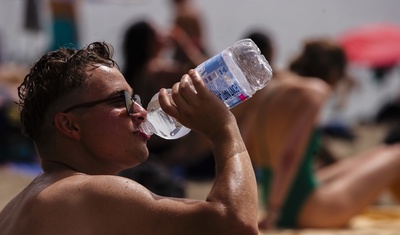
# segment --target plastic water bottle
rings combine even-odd
[[[250,39],[244,39],[237,42],[232,46],[199,65],[195,70],[199,73],[207,87],[225,103],[229,109],[241,103],[249,98],[257,91],[265,87],[272,76],[272,71],[271,67],[254,42]],[[160,107],[158,100],[158,92],[152,98],[147,107],[147,121],[141,125],[141,130],[150,135],[155,134],[165,139],[177,139],[184,136],[190,132],[190,129],[182,125],[176,120],[165,113]]]

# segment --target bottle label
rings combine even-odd
[[[232,67],[229,67],[223,57],[223,52],[222,52],[201,64],[196,69],[199,73],[209,90],[219,97],[229,108],[231,108],[239,104],[250,97],[246,94],[239,84],[237,80],[231,71]],[[236,69],[239,70],[239,68]]]

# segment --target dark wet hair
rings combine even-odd
[[[343,78],[346,72],[347,60],[346,55],[343,49],[340,45],[333,41],[328,39],[323,38],[321,39],[313,39],[305,42],[303,49],[299,56],[293,60],[289,67],[290,70],[301,76],[312,77],[316,77],[322,79],[330,84],[335,81],[331,81],[333,72],[336,72],[337,79]]]
[[[86,72],[89,66],[97,67],[100,65],[105,65],[109,67],[118,67],[117,63],[112,59],[113,51],[112,46],[104,42],[95,42],[80,50],[75,49],[63,48],[49,52],[41,57],[33,66],[18,89],[20,112],[20,120],[22,132],[34,141],[38,141],[44,134],[42,130],[43,122],[45,120],[46,114],[51,104],[68,94],[77,88],[81,87],[87,77],[90,76]]]

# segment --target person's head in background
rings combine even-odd
[[[342,47],[336,42],[327,38],[318,38],[316,39],[312,39],[305,41],[301,52],[289,65],[289,70],[303,77],[315,77],[323,80],[333,87],[336,87],[340,81],[346,77],[347,60],[346,55]]]
[[[123,73],[129,84],[134,88],[135,82],[135,78],[139,75],[146,65],[150,60],[158,55],[164,46],[164,42],[162,37],[157,31],[155,27],[149,22],[145,20],[141,20],[132,24],[127,28],[123,37],[122,46],[123,55],[124,59],[124,66]]]
[[[265,31],[259,30],[253,30],[245,34],[244,38],[248,38],[252,40],[259,48],[261,52],[261,54],[263,54],[273,68],[275,52],[274,46],[273,39],[269,33]]]

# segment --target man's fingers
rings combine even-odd
[[[189,70],[188,74],[190,77],[191,82],[190,82],[193,86],[197,92],[201,92],[205,89],[209,90],[208,89],[200,76],[200,75],[196,70],[192,69],[190,70]]]
[[[169,115],[176,118],[177,117],[179,116],[179,111],[172,101],[170,93],[171,93],[171,89],[169,92],[167,89],[162,88],[159,93],[159,99],[160,107]]]

